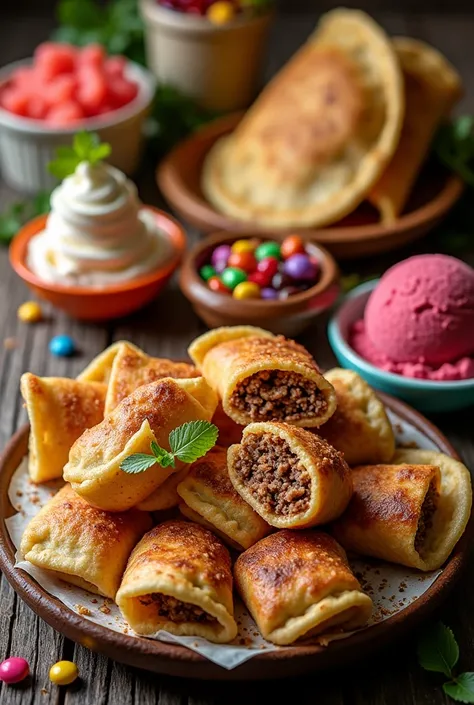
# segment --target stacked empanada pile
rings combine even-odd
[[[392,222],[402,213],[437,129],[462,95],[462,84],[457,72],[438,51],[422,42],[407,38],[389,38],[377,23],[360,10],[335,9],[324,16],[315,32],[269,84],[232,134],[219,140],[210,151],[203,168],[202,188],[209,201],[222,212],[234,218],[270,228],[319,227],[333,223],[350,213],[365,199],[376,207],[384,224]]]
[[[396,450],[393,430],[381,400],[356,373],[336,368],[323,375],[309,352],[301,345],[258,328],[241,326],[214,330],[194,340],[189,349],[193,364],[152,358],[128,342],[118,342],[94,360],[76,380],[23,375],[22,390],[31,423],[29,464],[31,479],[38,483],[63,476],[67,483],[30,522],[22,538],[22,558],[64,580],[115,600],[128,624],[139,634],[152,636],[162,629],[177,635],[200,636],[217,643],[231,642],[238,633],[234,615],[234,585],[266,640],[283,645],[335,631],[349,631],[367,624],[373,604],[353,573],[344,549],[426,571],[441,567],[464,531],[470,514],[472,496],[469,472],[461,463],[434,451]],[[169,451],[169,433],[185,422],[213,420],[220,432],[216,447],[191,465],[179,461],[165,468],[156,463],[139,472],[125,472],[121,463],[132,454],[149,453],[152,442]]]

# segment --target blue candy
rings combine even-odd
[[[65,335],[60,335],[53,337],[50,341],[49,348],[50,353],[56,356],[64,357],[71,356],[76,350],[76,346],[73,339],[69,336]]]

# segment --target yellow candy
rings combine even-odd
[[[216,2],[209,7],[207,11],[207,16],[209,20],[213,23],[218,25],[225,24],[231,20],[232,20],[235,14],[235,11],[232,3],[225,0],[221,0]]]
[[[260,298],[260,289],[258,285],[253,282],[245,281],[237,285],[233,291],[233,297],[240,300],[256,298]]]
[[[17,313],[18,317],[22,322],[31,323],[37,322],[41,320],[43,316],[41,307],[37,302],[33,301],[29,301],[22,304],[18,309]]]
[[[244,239],[236,241],[231,248],[231,252],[234,253],[239,254],[247,252],[252,252],[256,249],[257,243],[255,240],[251,239],[243,240]]]
[[[78,678],[79,674],[76,664],[70,661],[59,661],[50,668],[49,677],[52,682],[58,685],[68,685],[74,682]]]

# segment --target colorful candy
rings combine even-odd
[[[15,684],[25,679],[29,674],[29,665],[27,661],[20,657],[10,657],[2,662],[0,665],[0,680],[7,684]]]
[[[270,256],[260,260],[257,266],[257,270],[265,275],[268,279],[269,282],[273,276],[278,272],[279,266],[279,262],[276,257]]]
[[[34,323],[42,320],[43,316],[41,306],[37,302],[33,301],[27,301],[20,306],[17,311],[17,315],[20,321],[27,323]]]
[[[54,684],[61,685],[68,685],[74,682],[79,677],[79,672],[76,664],[70,661],[59,661],[52,666],[49,672],[49,678]]]
[[[273,257],[277,259],[281,259],[281,255],[280,246],[277,242],[271,241],[267,241],[258,246],[255,251],[255,256],[258,261],[262,260],[269,257]]]
[[[236,288],[238,284],[247,281],[247,276],[245,271],[241,269],[234,267],[228,267],[222,272],[221,279],[225,286],[232,290]]]
[[[303,281],[315,279],[316,275],[316,271],[315,267],[306,254],[297,253],[287,259],[284,264],[284,273],[298,281]]]
[[[226,0],[218,0],[209,7],[206,14],[209,20],[213,23],[219,25],[226,24],[235,17],[235,10],[233,4]]]
[[[295,254],[301,253],[305,253],[305,248],[304,243],[301,237],[297,235],[290,235],[285,238],[281,246],[281,254],[283,259],[287,259]]]
[[[49,350],[53,355],[61,357],[67,357],[73,355],[76,350],[75,344],[73,340],[70,336],[64,335],[59,335],[54,337],[50,341],[49,346]]]
[[[211,264],[215,267],[217,262],[224,261],[227,263],[227,261],[231,253],[231,249],[230,245],[223,244],[215,248],[211,256]]]
[[[233,297],[239,300],[260,298],[260,287],[255,283],[249,281],[245,281],[238,284],[235,288],[233,292]]]
[[[241,269],[246,272],[249,273],[253,272],[257,266],[257,262],[253,252],[243,252],[231,252],[227,263],[229,267],[235,267]]]
[[[208,281],[210,278],[215,276],[216,272],[215,268],[211,265],[207,264],[202,267],[201,266],[200,273],[199,271],[201,277],[204,281]]]
[[[230,294],[229,290],[224,284],[219,277],[215,276],[210,278],[207,282],[209,289],[217,293]]]
[[[234,253],[250,252],[253,253],[259,243],[255,239],[249,238],[251,239],[240,240],[236,241],[231,247],[231,252]]]

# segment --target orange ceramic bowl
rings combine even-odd
[[[13,240],[10,247],[10,260],[12,267],[35,295],[49,302],[54,306],[65,311],[72,317],[84,320],[97,321],[110,319],[124,316],[140,308],[155,298],[166,284],[179,264],[186,247],[186,237],[183,229],[177,221],[164,212],[149,206],[144,207],[154,214],[158,227],[167,234],[174,250],[173,254],[167,262],[156,269],[132,280],[118,283],[101,289],[89,287],[59,284],[44,281],[35,275],[27,266],[26,262],[29,240],[44,228],[48,216],[42,215],[28,222],[18,233]]]

